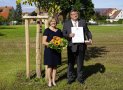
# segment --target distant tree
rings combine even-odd
[[[17,20],[20,24],[22,21],[22,10],[21,3],[20,3],[16,5],[15,16],[16,22]]]
[[[95,13],[94,8],[94,3],[93,5],[92,0],[81,0],[81,2],[83,6],[81,8],[80,13],[80,17],[85,19],[88,20],[92,18]]]
[[[33,16],[37,16],[37,14],[34,10],[33,13],[32,11],[30,15]]]
[[[9,22],[17,20],[15,18],[15,10],[13,8],[12,10],[10,10],[8,19],[8,23]]]
[[[84,19],[88,20],[93,16],[95,12],[94,11],[94,3],[93,5],[92,0],[61,0],[60,5],[62,12],[61,13],[63,17],[64,21],[65,20],[67,15],[70,11],[70,10],[74,8],[75,9],[79,11],[80,11],[80,18],[84,18]]]
[[[9,23],[8,19],[4,18],[5,17],[0,16],[0,24],[3,25],[8,25]]]
[[[37,13],[34,11],[29,14],[32,16],[37,16]],[[36,19],[32,19],[35,21],[36,21]]]
[[[0,25],[2,25],[5,19],[3,18],[5,17],[0,16]]]
[[[97,12],[96,11],[95,16],[96,18],[94,19],[99,20],[106,20],[108,17],[109,19],[109,17],[102,15],[101,15]]]
[[[61,13],[60,13],[63,17],[63,21],[67,19],[65,18],[70,18],[68,17],[67,17],[69,13],[71,10],[71,9],[75,9],[79,11],[80,11],[81,7],[82,7],[82,3],[79,2],[82,0],[60,0],[60,4],[59,4],[61,9]]]

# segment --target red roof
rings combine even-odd
[[[117,8],[98,8],[100,9],[96,9],[95,11],[100,13],[100,15],[107,16],[114,10]]]
[[[3,16],[6,20],[8,18],[9,12],[2,12],[1,14],[0,12],[0,16]]]
[[[4,7],[0,7],[0,16],[4,17],[6,20],[8,18],[10,10],[12,10],[14,8],[10,6],[6,6]]]
[[[114,19],[118,16],[117,15],[122,11],[120,10],[116,11],[111,17],[113,19]]]

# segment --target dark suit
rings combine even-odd
[[[85,52],[87,45],[84,43],[80,43],[76,44],[72,43],[72,38],[69,37],[69,35],[71,32],[71,27],[73,27],[72,21],[70,20],[69,20],[65,22],[63,26],[63,36],[67,39],[69,43],[67,48],[68,52],[67,55],[68,53],[68,71],[67,76],[69,81],[71,81],[75,80],[75,76],[74,69],[75,61],[77,64],[77,80],[80,81],[83,79],[83,66],[85,54]],[[85,20],[80,19],[79,21],[78,19],[78,27],[83,27],[84,33],[84,37],[85,41],[87,39],[92,39],[92,35],[88,28],[86,23]]]

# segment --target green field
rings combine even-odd
[[[24,26],[0,26],[0,90],[123,90],[123,26],[89,26],[91,33],[92,31],[93,37],[93,44],[92,46],[88,46],[88,49],[86,55],[84,71],[85,73],[85,84],[83,85],[79,84],[77,81],[70,85],[67,84],[66,71],[67,73],[67,58],[66,51],[65,49],[62,53],[62,66],[58,66],[57,77],[57,85],[56,87],[48,88],[46,82],[44,78],[44,72],[42,72],[42,78],[38,80],[35,76],[35,37],[36,27],[32,25],[30,27],[30,38],[31,46],[30,44],[31,49],[30,53],[31,75],[31,79],[29,80],[26,79],[25,72],[25,37]],[[61,28],[60,24],[59,27]]]

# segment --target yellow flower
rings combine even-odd
[[[60,41],[55,41],[54,44],[58,46],[59,44],[60,46]]]
[[[63,48],[64,49],[66,46],[67,48],[68,43],[66,39],[58,37],[59,36],[54,36],[52,40],[51,40],[49,45],[48,45],[51,49],[55,49],[56,51],[61,52]]]

